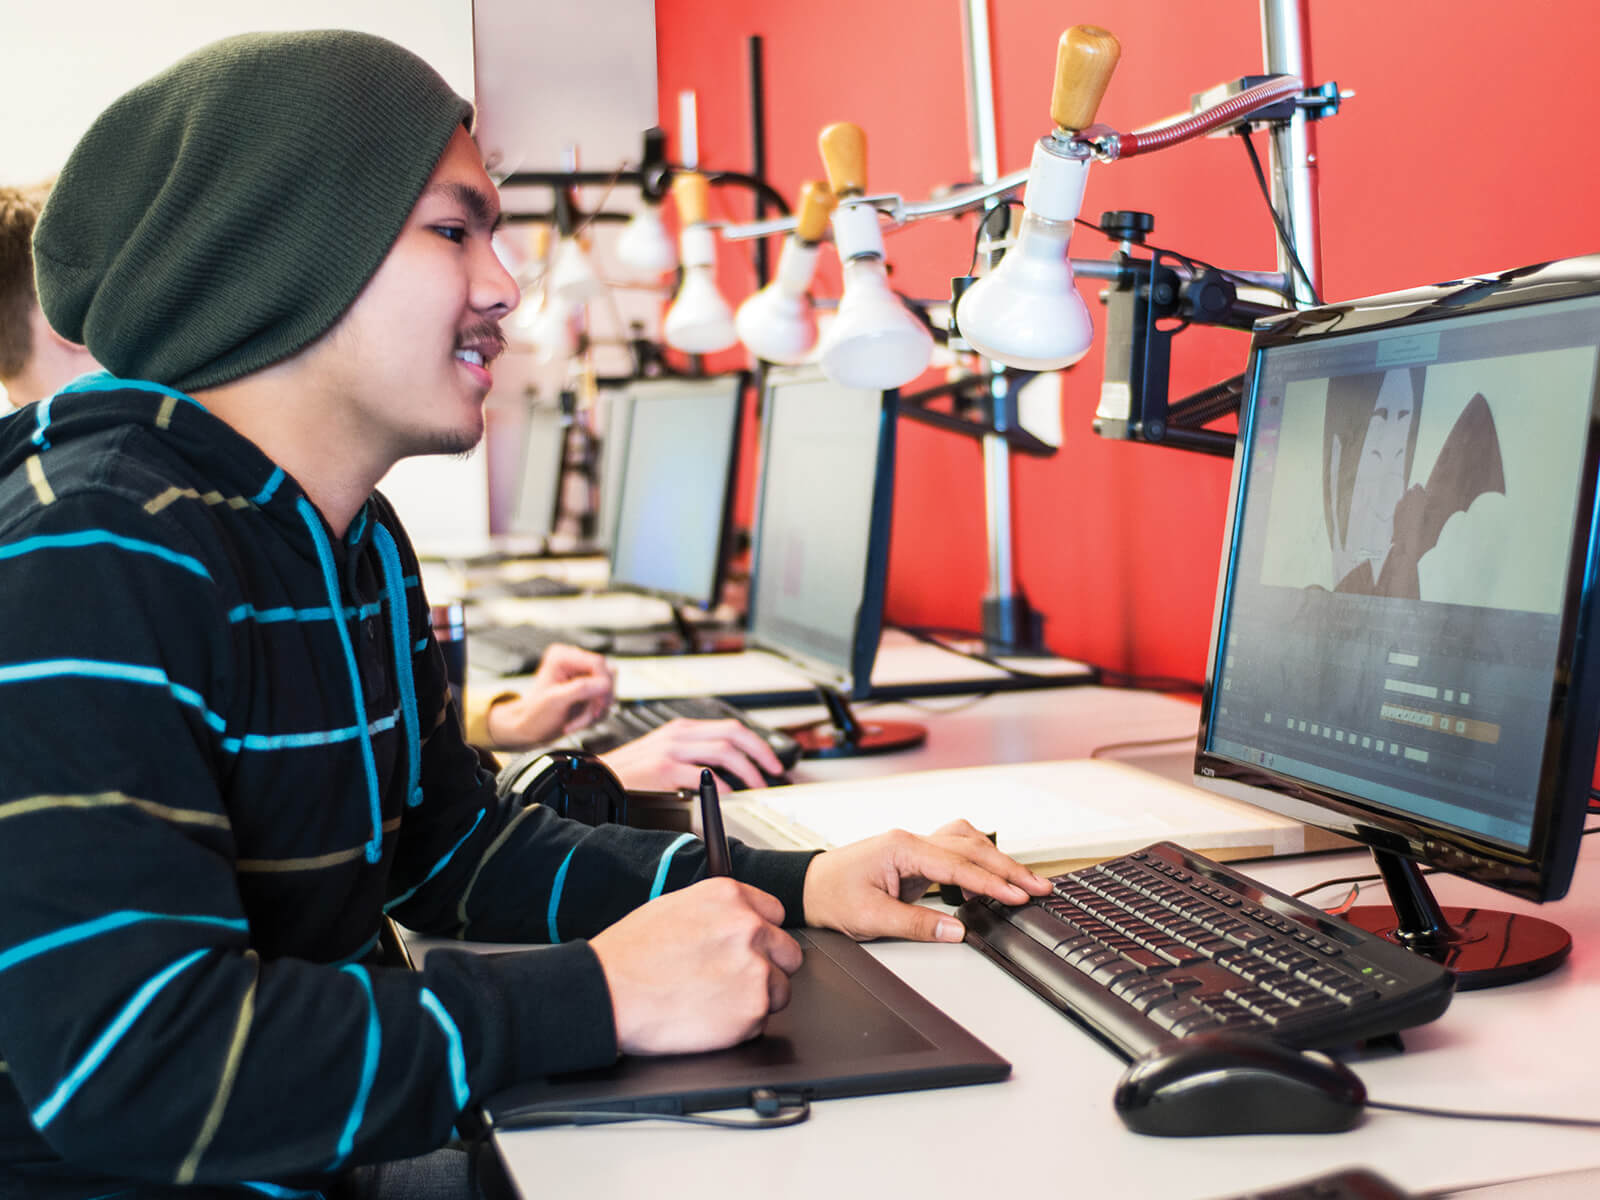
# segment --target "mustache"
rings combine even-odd
[[[497,323],[487,321],[469,328],[459,335],[457,341],[457,348],[478,347],[486,350],[485,358],[497,357],[505,351],[508,343],[507,338]]]

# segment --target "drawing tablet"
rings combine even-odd
[[[997,1081],[1009,1075],[1011,1065],[916,992],[848,937],[827,930],[791,930],[804,951],[805,962],[793,978],[790,1005],[770,1019],[764,1035],[727,1050],[695,1055],[624,1058],[611,1068],[562,1075],[513,1087],[490,1098],[485,1106],[494,1124],[514,1124],[518,1117],[548,1111],[603,1110],[634,1112],[683,1113],[747,1106],[753,1088],[767,1088],[813,1100]]]

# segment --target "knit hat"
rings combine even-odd
[[[416,55],[382,38],[349,30],[237,35],[202,48],[120,98],[95,121],[69,158],[37,224],[34,240],[36,282],[43,313],[61,336],[84,344],[111,373],[193,391],[234,380],[294,354],[336,323],[383,261],[458,126],[470,127],[472,108]]]

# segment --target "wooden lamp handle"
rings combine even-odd
[[[1050,114],[1058,128],[1076,131],[1092,125],[1120,55],[1120,44],[1111,33],[1094,26],[1078,25],[1065,30],[1059,38],[1057,60]]]
[[[672,185],[674,200],[681,227],[703,223],[708,219],[709,207],[709,185],[705,176],[697,172],[687,171],[675,174]]]
[[[828,125],[820,132],[818,140],[819,148],[833,193],[841,199],[864,193],[866,188],[866,141],[864,131],[857,125],[845,121]]]
[[[802,242],[815,243],[820,241],[826,231],[831,213],[836,204],[836,199],[826,183],[816,180],[806,180],[801,184],[797,209],[798,213],[795,235]]]

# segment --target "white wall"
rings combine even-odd
[[[3,33],[5,70],[0,77],[0,183],[25,184],[55,174],[90,121],[116,97],[193,49],[225,36],[251,30],[346,27],[384,35],[425,57],[463,96],[473,96],[472,0],[164,0],[160,3],[130,3],[126,0],[80,0],[42,3],[21,1],[7,4]]]

